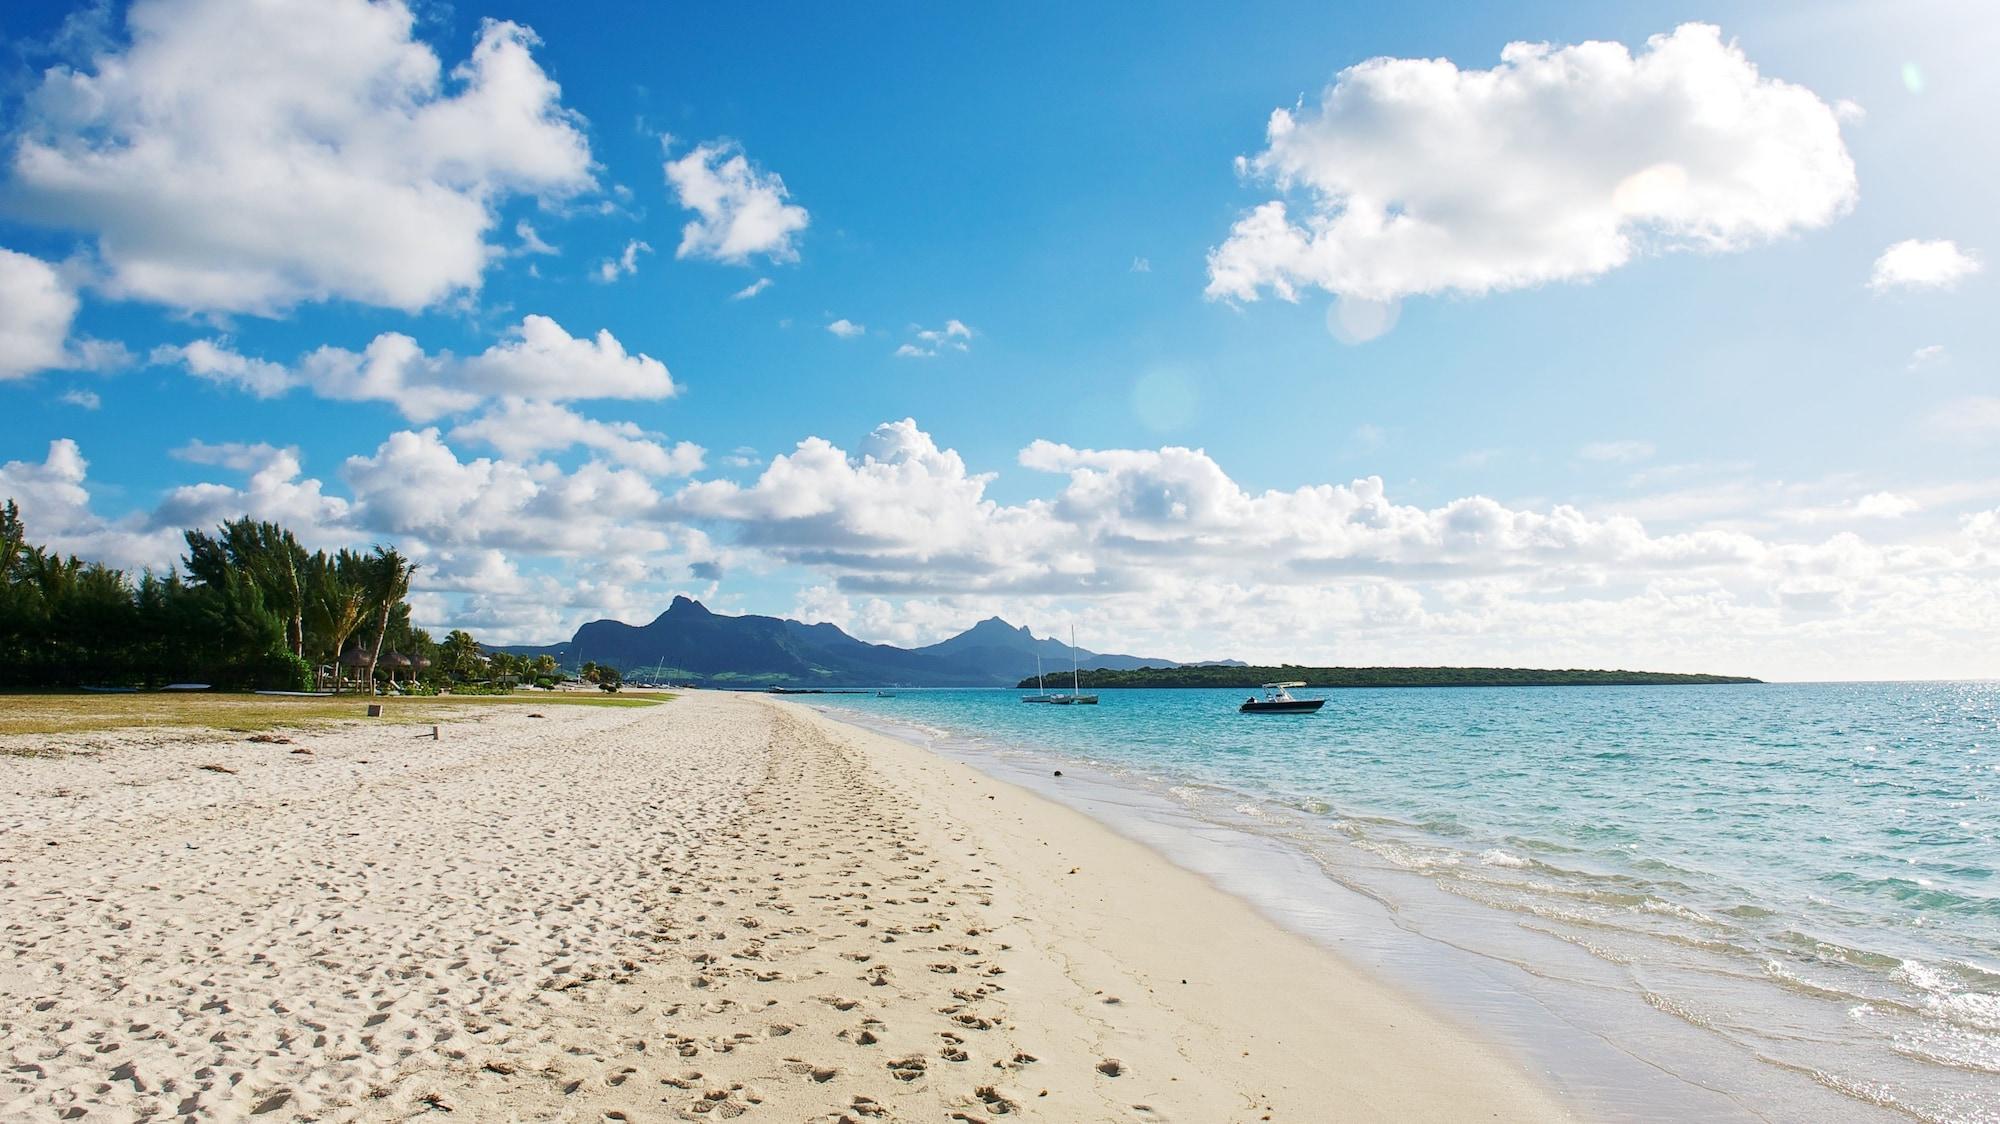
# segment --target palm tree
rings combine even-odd
[[[453,630],[447,636],[440,649],[440,665],[454,682],[464,682],[474,677],[478,670],[480,652],[477,640],[464,630]]]
[[[371,693],[374,689],[374,677],[388,631],[392,613],[404,600],[417,567],[393,548],[378,546],[370,560],[369,601],[379,612],[378,631],[369,661],[368,682]]]
[[[310,614],[307,624],[311,638],[309,658],[337,663],[368,615],[372,558],[343,548],[332,557],[321,551],[310,557],[306,572]],[[336,687],[341,677],[336,673]]]

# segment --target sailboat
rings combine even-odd
[[[1068,702],[1068,697],[1059,695],[1050,695],[1045,691],[1043,683],[1043,671],[1039,651],[1036,655],[1037,671],[1037,694],[1022,697],[1021,701],[1025,703],[1052,704]]]
[[[1048,694],[1043,687],[1043,673],[1039,651],[1037,655],[1037,694],[1024,697],[1020,700],[1025,703],[1037,703],[1055,705],[1097,705],[1099,700],[1096,694],[1085,695],[1080,692],[1080,677],[1077,664],[1073,625],[1072,636],[1069,647],[1072,658],[1072,691],[1066,694],[1062,693]]]

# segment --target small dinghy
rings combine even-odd
[[[1307,686],[1302,680],[1293,682],[1271,683],[1262,685],[1263,698],[1248,698],[1239,707],[1240,713],[1284,713],[1307,714],[1316,712],[1324,705],[1325,699],[1296,699],[1287,692],[1289,688]]]

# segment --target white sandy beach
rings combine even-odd
[[[449,1111],[458,1120],[1076,1120],[1557,1120],[1567,1113],[1524,1068],[1404,995],[1271,924],[1242,903],[1078,814],[931,754],[766,698],[696,692],[648,709],[496,708],[445,725],[442,741],[416,740],[411,728],[353,724],[270,745],[138,731],[53,737],[7,747],[87,751],[0,758],[0,938],[0,1119],[396,1119]]]

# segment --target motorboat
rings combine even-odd
[[[1298,699],[1289,694],[1289,688],[1308,686],[1304,681],[1294,681],[1262,684],[1262,699],[1255,697],[1247,698],[1239,707],[1240,713],[1286,713],[1307,714],[1317,712],[1325,703],[1325,699]]]

